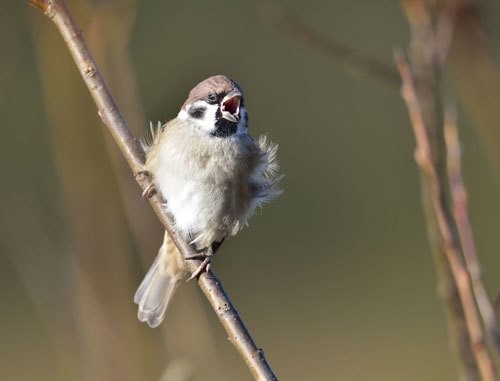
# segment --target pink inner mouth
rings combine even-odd
[[[235,115],[239,112],[238,111],[240,103],[240,97],[238,96],[234,96],[234,97],[227,99],[223,104],[223,108],[222,106],[223,111],[227,111],[232,114]]]

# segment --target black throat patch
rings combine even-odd
[[[216,116],[217,120],[215,124],[215,131],[210,134],[215,137],[226,138],[236,133],[237,129],[237,123],[232,122],[219,116],[219,111]]]

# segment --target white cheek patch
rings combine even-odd
[[[192,123],[198,128],[206,132],[211,133],[215,130],[216,116],[217,111],[219,107],[217,104],[213,105],[209,104],[206,101],[198,100],[187,106],[187,110],[183,109],[179,112],[178,117],[179,119],[184,121],[188,120]],[[189,114],[194,112],[194,115]]]

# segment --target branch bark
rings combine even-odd
[[[139,142],[133,135],[123,117],[86,45],[85,41],[64,0],[27,0],[30,4],[42,11],[56,26],[63,38],[88,89],[98,109],[98,113],[103,122],[108,128],[131,169],[139,186],[145,191],[151,183],[151,179],[142,172],[145,154]],[[256,380],[273,381],[277,379],[266,359],[262,349],[258,348],[218,279],[213,272],[210,271],[201,275],[198,280],[199,286],[212,306],[228,335],[229,339],[244,360],[247,366]],[[170,235],[183,256],[193,255],[195,250],[179,236],[173,227],[172,221],[163,206],[165,202],[158,194],[150,198],[150,203],[158,218]],[[190,270],[195,271],[201,262],[195,260],[187,262]]]
[[[445,139],[447,150],[447,161],[448,175],[453,205],[453,213],[462,249],[465,262],[470,278],[472,289],[477,306],[484,323],[486,333],[495,349],[498,351],[500,347],[500,340],[495,313],[482,280],[480,266],[468,211],[467,198],[467,191],[461,173],[461,151],[458,133],[456,110],[450,108],[445,114],[445,123],[444,127]]]

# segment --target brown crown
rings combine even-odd
[[[184,103],[182,107],[195,101],[202,99],[206,99],[209,94],[213,92],[217,94],[225,95],[235,89],[237,89],[241,92],[240,86],[235,82],[229,78],[223,75],[217,75],[208,78],[197,84],[190,92],[188,98]]]

